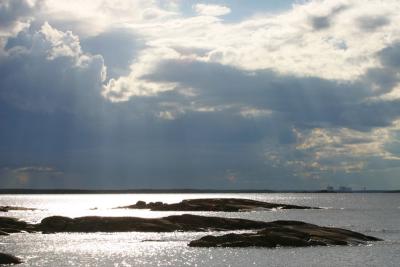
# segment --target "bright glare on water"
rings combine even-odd
[[[0,216],[16,217],[31,222],[38,222],[47,216],[58,215],[73,217],[90,215],[115,216],[162,217],[183,212],[154,212],[146,210],[112,209],[116,207],[133,204],[140,200],[172,203],[191,198],[226,197],[248,198],[271,202],[326,207],[321,210],[293,210],[259,211],[236,213],[228,213],[192,212],[198,214],[251,219],[269,221],[280,219],[300,220],[321,225],[345,228],[381,238],[385,241],[363,246],[342,247],[282,248],[273,249],[259,248],[191,248],[187,246],[188,242],[205,235],[205,233],[135,233],[72,233],[50,234],[15,234],[0,237],[0,251],[17,255],[26,262],[19,266],[399,266],[400,258],[400,194],[101,194],[97,195],[0,195],[0,205],[7,205],[38,208],[34,211],[16,211],[0,214]]]

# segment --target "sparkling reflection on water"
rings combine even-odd
[[[272,202],[327,207],[322,210],[293,210],[261,211],[238,213],[219,213],[196,212],[196,214],[246,218],[269,221],[279,219],[288,219],[301,220],[313,223],[346,228],[383,238],[384,242],[376,243],[370,246],[315,248],[283,248],[273,249],[251,248],[233,248],[225,249],[191,248],[187,246],[188,241],[201,237],[206,233],[92,233],[88,234],[70,233],[44,235],[40,234],[16,234],[6,237],[0,237],[0,249],[19,256],[25,260],[25,266],[399,266],[400,258],[400,211],[399,207],[400,194],[132,194],[109,195],[4,195],[0,197],[0,205],[10,205],[39,208],[37,211],[15,211],[0,215],[16,217],[33,222],[37,222],[50,215],[60,215],[74,217],[88,215],[158,217],[182,213],[180,212],[152,212],[145,210],[111,209],[115,207],[133,204],[138,200],[151,201],[176,202],[189,198],[212,197],[236,197],[256,199]]]

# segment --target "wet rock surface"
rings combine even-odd
[[[203,199],[187,199],[182,201],[178,203],[169,204],[160,202],[153,202],[147,203],[143,201],[138,201],[136,204],[127,206],[119,207],[117,208],[138,209],[149,209],[153,211],[205,211],[228,212],[232,212],[249,211],[259,209],[319,209],[315,207],[302,206],[285,204],[271,203],[253,200],[249,199],[227,198],[205,198]]]
[[[278,247],[301,247],[318,246],[341,245],[355,245],[364,244],[370,241],[380,241],[380,239],[345,229],[329,227],[323,227],[316,225],[298,221],[275,221],[269,223],[264,229],[254,233],[246,233],[238,234],[234,233],[218,236],[207,235],[197,240],[190,242],[188,246],[195,247],[267,247],[271,248]]]

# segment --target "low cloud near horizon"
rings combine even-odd
[[[251,14],[242,15],[240,2],[209,1],[184,3],[178,0],[164,1],[99,0],[82,3],[76,0],[65,3],[53,0],[0,0],[0,187],[49,188],[162,188],[313,189],[344,185],[359,189],[398,189],[400,164],[400,32],[397,26],[400,21],[400,3],[396,1],[327,0],[295,1],[290,5],[254,6]]]

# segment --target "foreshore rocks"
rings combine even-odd
[[[185,231],[217,231],[242,230],[261,229],[269,224],[266,222],[242,219],[204,216],[185,214],[183,215],[176,215],[159,218],[120,217],[99,217],[95,216],[81,217],[72,219],[67,217],[57,216],[48,217],[42,220],[40,224],[36,225],[36,229],[45,233],[70,232],[131,232],[135,231],[142,232],[162,232]]]
[[[19,263],[22,263],[21,259],[19,259],[19,258],[9,254],[3,253],[0,252],[0,265],[21,264]]]
[[[139,201],[133,205],[118,207],[116,208],[137,209],[149,209],[153,211],[202,211],[225,212],[232,212],[249,211],[259,209],[318,209],[320,208],[285,204],[270,203],[261,201],[258,201],[249,199],[227,198],[203,198],[201,199],[187,199],[182,201],[178,203],[169,204],[160,202],[153,202],[147,203],[143,201]]]
[[[369,241],[380,241],[380,239],[352,231],[339,228],[327,227],[323,227],[299,221],[275,221],[269,223],[264,229],[254,233],[246,233],[238,234],[234,233],[218,236],[207,235],[195,241],[191,241],[188,245],[191,247],[266,247],[270,248],[279,247],[301,247],[318,246],[341,245],[355,245],[364,244]]]

